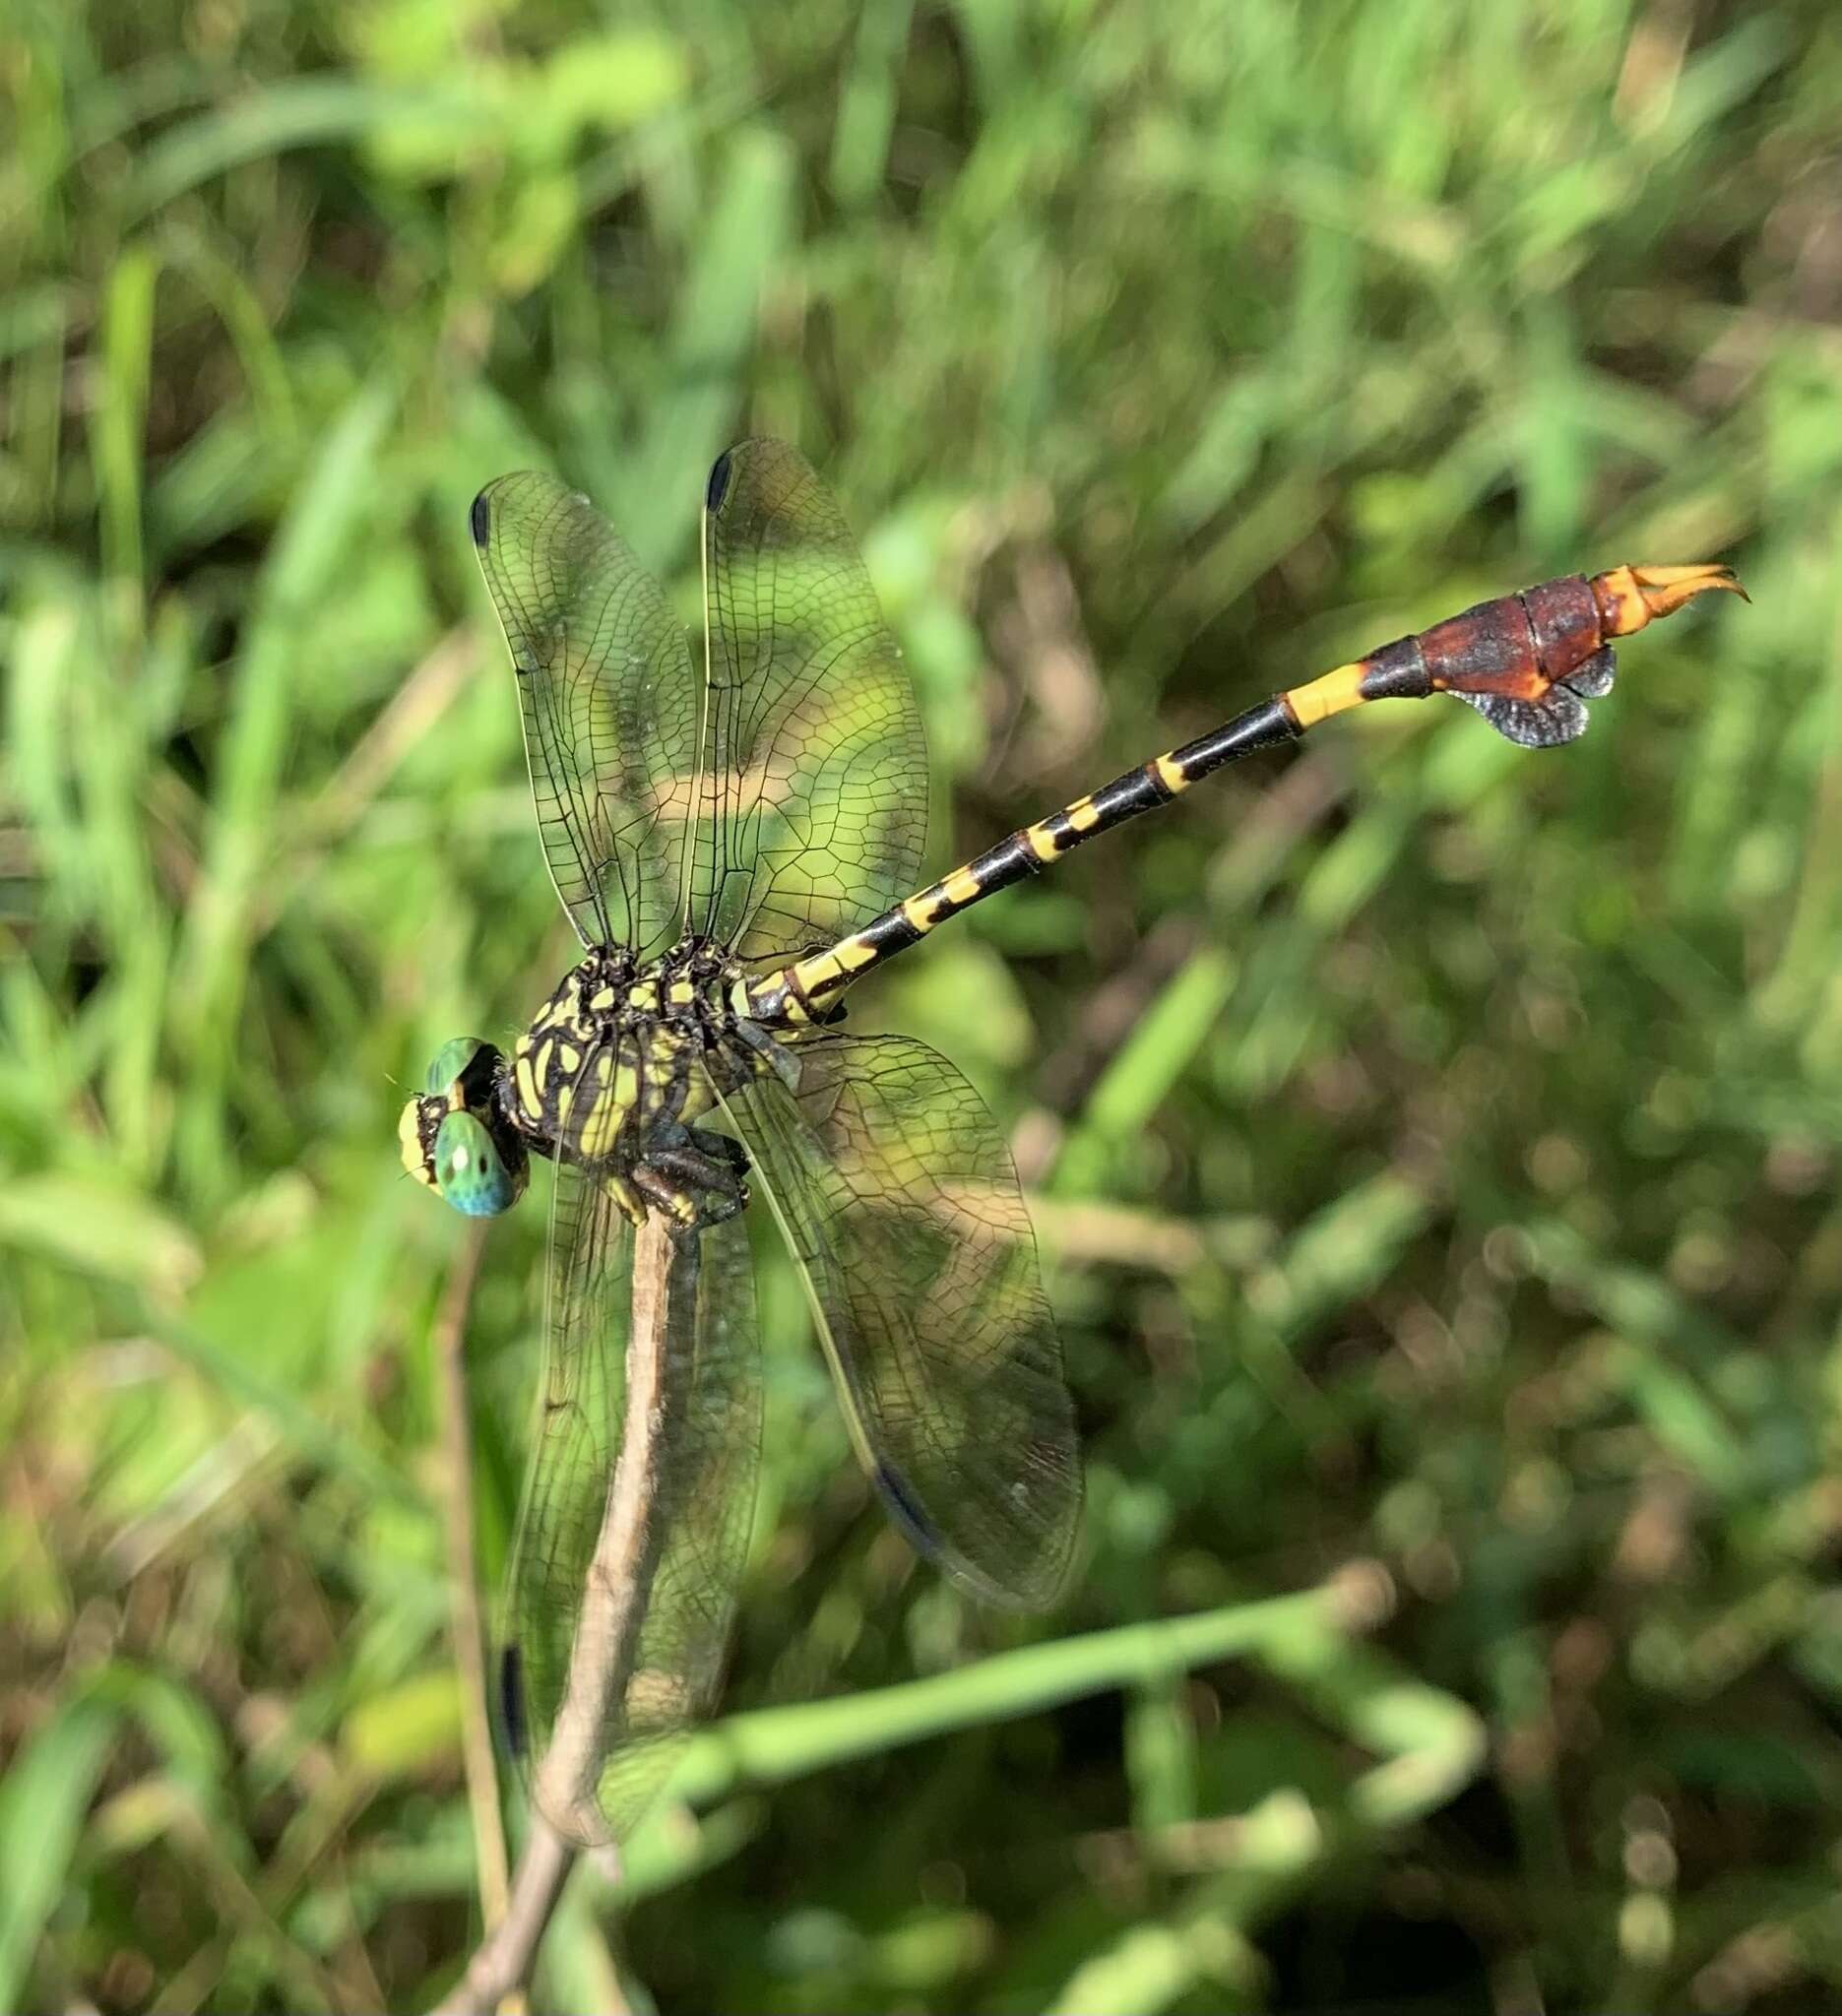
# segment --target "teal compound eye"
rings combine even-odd
[[[445,1096],[467,1071],[480,1051],[488,1047],[481,1040],[470,1037],[451,1039],[442,1045],[429,1064],[425,1077],[424,1092],[431,1096]]]
[[[444,1200],[467,1216],[493,1216],[510,1209],[524,1188],[522,1168],[514,1174],[483,1123],[471,1112],[456,1110],[445,1115],[437,1132],[433,1156],[435,1186]]]

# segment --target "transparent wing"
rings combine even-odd
[[[683,628],[672,616],[659,587],[608,524],[581,497],[547,474],[521,472],[491,482],[474,502],[472,524],[479,561],[518,673],[529,765],[540,835],[555,886],[585,944],[621,943],[649,953],[674,937],[683,891],[682,867],[699,701]]]
[[[694,1292],[675,1300],[658,1374],[628,1361],[634,1240],[597,1178],[567,1165],[557,1170],[552,1213],[551,1278],[543,1396],[508,1592],[503,1676],[507,1716],[535,1800],[565,1837],[582,1844],[624,1838],[660,1788],[682,1731],[705,1714],[718,1685],[747,1548],[759,1448],[760,1387],[752,1271],[744,1223],[737,1218],[700,1234]],[[652,1402],[628,1419],[627,1398],[644,1387]]]
[[[925,835],[928,779],[920,717],[898,648],[885,626],[861,558],[830,490],[794,448],[754,439],[720,457],[710,476],[704,530],[708,671],[695,868],[687,924],[733,947],[743,959],[778,956],[841,936],[888,908],[915,885]]]
[[[1063,1582],[1079,1515],[1081,1480],[1073,1414],[1052,1317],[1041,1286],[1032,1230],[1006,1146],[978,1095],[952,1065],[918,1041],[885,1036],[822,1038],[799,1046],[800,1090],[763,1078],[725,1100],[755,1166],[756,1178],[801,1267],[858,1452],[892,1516],[920,1549],[979,1598],[1023,1607],[1049,1603]]]

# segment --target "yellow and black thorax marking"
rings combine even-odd
[[[717,947],[693,938],[646,966],[623,947],[598,948],[567,974],[516,1043],[505,1068],[503,1099],[512,1120],[537,1152],[587,1165],[617,1166],[640,1163],[660,1130],[693,1121],[710,1110],[718,1093],[766,1072],[791,1073],[793,1065],[768,1036],[736,1013],[731,999],[738,973]]]

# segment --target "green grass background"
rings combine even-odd
[[[452,6],[445,0],[16,0],[0,49],[0,2007],[406,2009],[444,1987],[477,1927],[447,1611],[431,1322],[464,1228],[398,1172],[396,1106],[442,1038],[516,1030],[568,959],[531,823],[512,687],[464,533],[480,482],[535,462],[588,489],[693,610],[695,516],[708,460],[748,430],[796,438],[844,497],[915,673],[934,752],[936,866],[1277,688],[1483,596],[1582,566],[1730,557],[1753,591],[1636,639],[1583,745],[1517,753],[1460,707],[1377,709],[1233,775],[946,931],[864,992],[854,1014],[948,1049],[1004,1119],[1032,1192],[1086,1435],[1090,1505],[1077,1579],[1048,1621],[981,1614],[917,1567],[865,1498],[789,1273],[762,1242],[769,1430],[728,1707],[614,1890],[586,1879],[551,1938],[547,2004],[780,2011],[1824,2011],[1842,1988],[1842,1453],[1837,1440],[1842,892],[1842,26],[1822,0],[1322,0]],[[467,1331],[482,1553],[497,1581],[536,1366],[541,1211],[494,1226]]]

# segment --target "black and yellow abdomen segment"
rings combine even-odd
[[[1257,748],[1293,740],[1300,729],[1280,699],[1250,710],[1209,735],[1140,765],[1046,818],[1016,832],[844,939],[746,989],[748,1012],[763,1022],[796,1024],[823,1019],[827,999],[875,965],[915,943],[941,922],[990,895],[1032,875],[1080,845],[1165,803],[1219,767]]]

